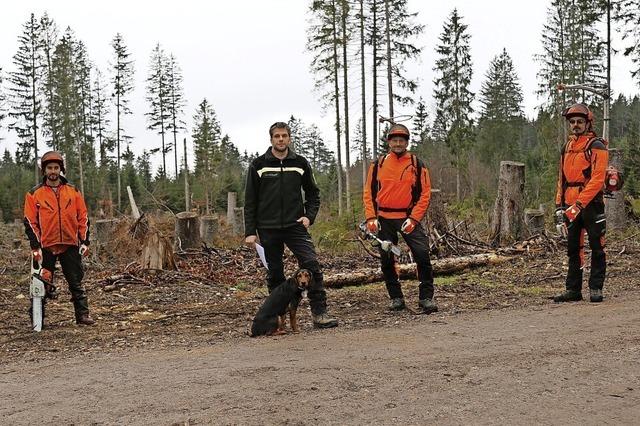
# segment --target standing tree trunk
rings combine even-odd
[[[607,222],[608,229],[621,229],[627,226],[627,218],[625,208],[623,191],[618,191],[613,193],[612,198],[607,198],[605,203]],[[615,167],[619,170],[623,170],[623,151],[612,147],[609,151],[609,164]]]
[[[189,188],[188,175],[187,150],[186,138],[183,139],[184,151],[184,180],[185,202],[185,211],[191,211]],[[176,177],[177,180],[177,174]],[[208,211],[208,205],[207,208]]]
[[[227,222],[229,226],[233,228],[235,225],[235,213],[234,213],[237,203],[237,193],[235,192],[228,192],[227,213]]]
[[[377,54],[378,48],[377,39],[378,35],[377,18],[377,10],[378,4],[376,0],[373,0],[372,7],[372,20],[373,24],[372,33],[372,54],[373,59],[372,74],[372,100],[373,108],[372,135],[373,142],[372,159],[376,160],[378,156],[378,124],[379,124],[377,96]]]
[[[522,163],[507,161],[500,162],[500,173],[498,191],[493,214],[491,241],[492,245],[497,246],[512,243],[522,238],[525,230],[524,217],[524,203],[525,165]]]
[[[389,113],[389,117],[392,121],[394,117],[393,92],[393,87],[392,64],[391,50],[390,33],[390,17],[389,4],[390,0],[385,0],[385,30],[386,40],[387,62],[387,77],[388,91]]]
[[[361,73],[361,97],[362,119],[362,187],[365,187],[368,169],[367,152],[366,113],[366,87],[365,64],[365,49],[364,20],[365,22],[364,13],[364,0],[359,0],[360,10],[359,22],[360,24],[360,51]]]
[[[342,185],[342,169],[341,146],[341,137],[340,114],[339,102],[340,96],[338,70],[338,40],[337,27],[336,4],[335,0],[332,3],[332,20],[333,42],[333,62],[334,84],[334,95],[336,115],[336,132],[337,154],[337,170],[338,202],[338,216],[341,216],[343,208],[342,203],[342,196],[343,192]]]
[[[350,156],[349,123],[349,112],[348,89],[348,76],[347,53],[347,16],[349,6],[347,0],[341,0],[342,3],[341,7],[342,41],[343,65],[343,84],[344,106],[344,114],[345,126],[344,130],[345,134],[345,182],[346,204],[347,209],[351,210],[350,177]]]

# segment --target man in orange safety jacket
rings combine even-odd
[[[59,152],[49,151],[42,156],[40,165],[43,176],[42,182],[27,193],[25,197],[24,216],[25,231],[29,239],[34,261],[43,265],[40,275],[45,282],[52,284],[56,260],[60,261],[63,273],[68,283],[74,307],[76,323],[82,325],[91,325],[95,323],[89,314],[88,302],[85,290],[81,283],[84,275],[81,257],[89,254],[89,224],[87,210],[83,197],[79,190],[68,183],[65,177],[61,175],[65,170],[63,157]]]
[[[556,216],[562,221],[561,226],[566,226],[568,245],[569,266],[566,281],[566,290],[553,298],[556,303],[582,300],[582,281],[584,258],[584,231],[586,230],[591,250],[591,270],[589,279],[590,301],[596,303],[603,301],[603,290],[606,268],[605,245],[606,217],[603,192],[608,161],[607,141],[597,136],[593,129],[593,114],[585,104],[574,104],[565,110],[563,114],[569,125],[571,133],[561,155],[556,197]]]
[[[398,243],[398,233],[400,232],[410,249],[417,266],[419,285],[419,309],[426,314],[437,312],[438,308],[434,300],[433,272],[430,260],[428,238],[420,222],[425,214],[429,205],[431,190],[429,172],[420,159],[407,150],[410,136],[408,128],[401,124],[393,124],[389,130],[387,137],[390,152],[374,161],[369,168],[367,180],[364,190],[363,199],[366,217],[366,225],[369,232],[377,235],[379,239],[391,241],[394,245]],[[381,267],[391,301],[390,310],[402,310],[406,307],[395,263],[395,258],[392,252],[380,249]]]

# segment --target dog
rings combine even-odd
[[[286,334],[284,328],[286,320],[286,313],[289,311],[290,325],[293,332],[298,332],[297,313],[297,309],[302,299],[303,294],[312,284],[313,277],[310,271],[306,269],[299,269],[294,275],[278,286],[273,290],[265,300],[259,309],[252,323],[250,335],[252,337],[277,335]]]

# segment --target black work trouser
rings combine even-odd
[[[603,202],[591,201],[580,213],[572,223],[567,223],[567,230],[569,266],[566,281],[566,290],[581,292],[582,287],[584,252],[584,230],[586,230],[591,251],[591,270],[589,284],[589,289],[603,289],[606,270],[605,240],[606,226],[605,206]]]
[[[42,262],[42,267],[54,273],[55,265],[57,258],[60,262],[63,274],[68,284],[74,306],[75,316],[78,318],[89,311],[86,292],[81,283],[84,276],[81,257],[78,246],[69,246],[67,250],[62,253],[55,255],[44,247],[42,250],[43,257]]]
[[[403,237],[410,249],[414,260],[417,266],[417,271],[419,283],[419,300],[432,299],[434,295],[434,286],[433,271],[430,259],[428,238],[420,222],[410,234],[403,234],[400,229],[405,219],[393,219],[379,218],[380,226],[378,237],[382,240],[386,240],[391,241],[394,245],[398,243],[398,233],[402,234]],[[386,252],[379,248],[381,259],[381,267],[385,280],[386,285],[390,298],[403,298],[403,294],[400,283],[398,274],[395,267],[395,257],[391,251]]]
[[[308,269],[312,274],[314,279],[312,285],[308,290],[308,297],[312,313],[318,315],[326,312],[326,293],[323,283],[323,276],[311,236],[301,223],[282,229],[257,229],[261,244],[264,248],[268,268],[267,285],[270,292],[286,280],[284,273],[283,257],[285,244],[289,248],[296,258],[300,268]]]

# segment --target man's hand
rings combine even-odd
[[[375,219],[371,219],[367,221],[366,226],[368,231],[373,234],[377,234],[380,231],[381,227],[379,222],[377,218]]]
[[[407,218],[404,222],[401,227],[401,231],[406,234],[409,234],[414,231],[414,230],[416,226],[416,222],[411,218]]]
[[[303,224],[305,228],[307,228],[308,229],[310,225],[310,221],[307,217],[303,216],[296,221]]]
[[[42,260],[42,249],[40,248],[36,249],[32,249],[32,254],[33,260],[34,260],[38,263],[40,263]]]
[[[79,252],[81,256],[85,257],[89,255],[89,248],[87,245],[83,244],[81,244],[79,248]]]
[[[567,219],[570,223],[574,221],[580,213],[582,209],[580,205],[576,203],[571,206],[564,211],[564,214]]]
[[[256,244],[257,240],[257,236],[255,235],[250,235],[245,237],[245,244],[250,247],[254,248]]]

